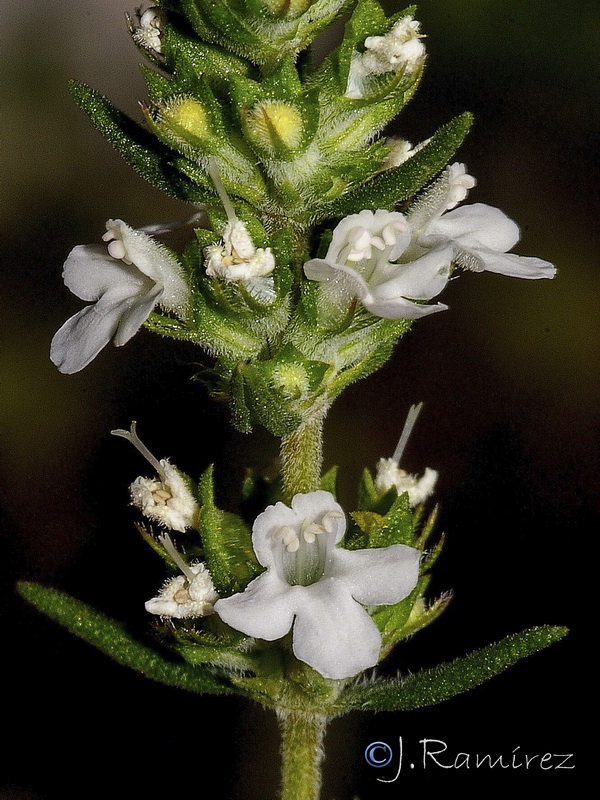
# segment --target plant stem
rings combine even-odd
[[[324,755],[322,744],[327,720],[326,716],[297,711],[279,711],[278,715],[282,736],[282,789],[281,800],[318,800],[321,786],[321,763]]]
[[[326,410],[324,409],[302,424],[296,431],[282,438],[281,447],[281,457],[283,478],[282,501],[289,504],[296,493],[305,493],[313,491],[319,487],[322,459],[322,435],[323,423]]]

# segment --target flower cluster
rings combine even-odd
[[[406,493],[411,507],[419,505],[427,500],[432,494],[436,486],[438,475],[437,471],[427,467],[420,479],[399,467],[409,438],[423,405],[422,402],[410,409],[396,449],[391,458],[381,458],[377,464],[375,484],[378,491],[383,495],[394,487],[399,495]]]
[[[380,36],[371,36],[364,40],[364,52],[353,54],[346,88],[345,97],[352,99],[362,99],[368,92],[369,78],[388,73],[410,73],[423,63],[425,56],[425,49],[420,32],[420,23],[411,16],[405,16],[398,21],[387,34]]]
[[[193,204],[195,214],[187,223],[134,229],[120,219],[107,221],[102,244],[75,247],[64,262],[64,284],[87,305],[63,324],[51,342],[51,359],[63,374],[82,370],[111,341],[122,346],[146,323],[153,331],[199,345],[215,360],[202,376],[212,394],[229,402],[235,426],[248,433],[258,423],[282,439],[280,480],[271,483],[249,476],[244,484],[243,514],[221,511],[216,505],[211,467],[197,484],[166,459],[157,460],[139,439],[136,429],[112,431],[131,442],[154,469],[152,477],[138,477],[130,486],[131,504],[151,523],[144,535],[169,566],[170,577],[145,606],[149,613],[168,620],[174,648],[195,666],[211,663],[211,681],[230,680],[224,664],[237,671],[236,678],[269,685],[264,651],[278,648],[277,663],[289,665],[290,653],[328,680],[346,680],[375,665],[399,640],[432,621],[445,602],[428,606],[423,599],[431,557],[420,560],[433,524],[422,522],[423,505],[434,491],[439,473],[428,467],[420,477],[402,468],[404,451],[421,406],[411,408],[395,452],[363,475],[357,511],[347,516],[330,491],[332,478],[321,476],[321,423],[330,405],[345,387],[381,366],[408,325],[381,320],[415,320],[448,308],[437,299],[457,270],[486,271],[530,279],[552,278],[557,270],[548,261],[509,253],[519,240],[519,227],[500,210],[481,203],[463,204],[476,182],[462,163],[448,163],[469,129],[469,115],[461,116],[415,146],[402,139],[376,139],[416,90],[427,57],[419,24],[408,10],[389,18],[375,0],[356,4],[339,47],[317,67],[297,56],[346,5],[344,0],[241,3],[197,1],[140,9],[128,23],[134,42],[158,70],[145,69],[150,99],[143,106],[145,130],[88,87],[76,85],[77,100],[140,174],[174,197]],[[179,254],[158,239],[186,224],[191,234]],[[272,693],[280,703],[280,680]]]
[[[381,210],[373,212],[366,210],[343,219],[336,227],[325,258],[312,259],[305,263],[304,272],[309,279],[323,282],[321,305],[324,316],[335,317],[356,297],[369,312],[380,317],[394,319],[414,319],[448,308],[442,303],[426,304],[446,287],[453,265],[474,271],[488,271],[529,279],[552,278],[557,270],[547,261],[506,253],[519,241],[519,228],[501,210],[482,204],[475,204],[454,210],[476,183],[462,164],[451,164],[434,185],[421,196],[406,214]]]
[[[111,434],[127,439],[146,459],[156,471],[158,478],[150,478],[138,477],[131,485],[130,490],[132,502],[146,517],[169,529],[182,532],[195,525],[198,512],[198,505],[190,489],[188,481],[179,470],[170,464],[168,460],[157,460],[141,441],[137,435],[136,424],[134,420],[129,431],[119,429],[113,430]]]
[[[160,590],[158,595],[145,603],[145,610],[152,614],[167,618],[185,619],[209,616],[214,613],[214,605],[218,598],[211,576],[205,564],[201,562],[194,562],[189,565],[184,561],[167,534],[162,534],[158,539],[171,559],[180,569],[182,574],[168,579]]]

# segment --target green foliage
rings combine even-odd
[[[396,679],[379,680],[371,684],[359,685],[346,689],[339,700],[340,708],[347,710],[393,711],[415,709],[435,705],[457,695],[475,688],[516,663],[520,660],[545,648],[564,637],[568,631],[565,627],[543,626],[525,630],[455,660],[421,672]]]
[[[243,2],[239,0],[169,0],[163,4],[187,17],[200,38],[208,42],[217,43],[227,51],[245,57],[268,70],[278,63],[281,57],[298,55],[334,18],[348,4],[350,0],[316,0],[312,3],[302,2],[282,3],[271,0]]]
[[[207,669],[177,661],[170,660],[159,652],[136,641],[127,631],[123,625],[107,617],[84,603],[56,590],[33,583],[22,582],[18,584],[19,593],[39,610],[64,627],[70,632],[98,649],[117,662],[133,669],[154,681],[182,689],[202,693],[229,694],[235,691],[223,680]]]
[[[322,490],[330,492],[335,497],[337,497],[337,480],[339,468],[337,466],[333,466],[321,477],[320,487]]]
[[[244,589],[249,582],[260,573],[261,569],[255,557],[251,539],[251,533],[241,518],[234,514],[220,510],[215,504],[213,470],[211,465],[199,481],[199,497],[201,504],[198,527],[202,540],[207,565],[217,592],[222,596],[227,596]]]
[[[413,515],[410,508],[408,494],[404,493],[396,498],[388,512],[384,515],[373,512],[363,511],[355,512],[352,516],[362,530],[364,535],[361,542],[357,547],[387,547],[394,544],[403,544],[412,546],[414,542],[413,529]]]
[[[135,170],[152,185],[179,199],[194,203],[201,203],[211,201],[210,194],[203,188],[193,183],[173,167],[172,162],[174,154],[167,148],[161,145],[143,128],[113,106],[111,102],[99,93],[82,83],[73,80],[71,84],[71,91],[77,103],[88,115],[96,127]]]
[[[438,130],[426,144],[404,163],[399,166],[383,171],[319,212],[322,217],[335,217],[358,213],[364,209],[376,210],[380,208],[392,210],[400,203],[409,199],[428,183],[445,167],[465,138],[472,124],[472,114],[464,113]]]

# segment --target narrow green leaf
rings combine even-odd
[[[20,582],[17,586],[19,593],[39,610],[64,627],[70,632],[92,645],[120,664],[127,666],[160,683],[199,693],[230,694],[236,691],[209,671],[180,662],[171,662],[159,653],[135,640],[120,623],[107,617],[86,604],[59,591],[30,582]]]
[[[367,209],[392,209],[399,203],[411,197],[423,188],[450,160],[467,135],[472,123],[472,115],[466,112],[439,129],[425,146],[403,164],[379,173],[373,178],[324,208],[320,215],[325,213],[330,217],[346,216]]]
[[[345,710],[357,709],[379,711],[409,710],[434,705],[478,686],[524,658],[558,641],[567,634],[568,628],[555,626],[542,626],[525,630],[452,661],[424,671],[397,679],[377,681],[371,684],[354,686],[346,690],[339,700]]]
[[[407,622],[402,629],[394,644],[405,639],[428,626],[438,618],[443,613],[450,603],[452,599],[452,593],[445,593],[419,613],[412,612]]]
[[[359,510],[371,510],[377,501],[378,494],[375,487],[373,477],[369,469],[368,468],[364,468],[359,484],[358,497],[358,501],[357,505]]]
[[[86,85],[76,81],[71,81],[71,90],[76,102],[89,117],[95,126],[113,146],[130,166],[152,185],[179,199],[196,203],[211,202],[209,195],[172,167],[168,161],[175,155],[161,144],[146,130],[112,105],[108,99]]]

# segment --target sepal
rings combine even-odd
[[[238,366],[238,374],[243,382],[244,390],[244,402],[250,413],[252,421],[262,425],[276,436],[284,436],[296,430],[311,407],[320,392],[324,378],[331,366],[326,363],[308,359],[293,345],[287,344],[274,359],[266,361],[256,361]]]
[[[206,562],[218,595],[225,596],[243,590],[251,580],[257,576],[261,571],[253,550],[250,531],[242,519],[233,513],[221,511],[215,504],[213,470],[211,465],[199,480],[199,497],[201,504],[198,527],[203,545]]]
[[[304,0],[294,0],[290,3],[267,1],[261,3],[232,0],[173,0],[168,5],[186,16],[199,36],[206,41],[219,44],[230,52],[243,56],[255,63],[269,67],[277,64],[281,57],[295,56],[309,45],[312,41],[352,0],[319,0],[309,3]]]

